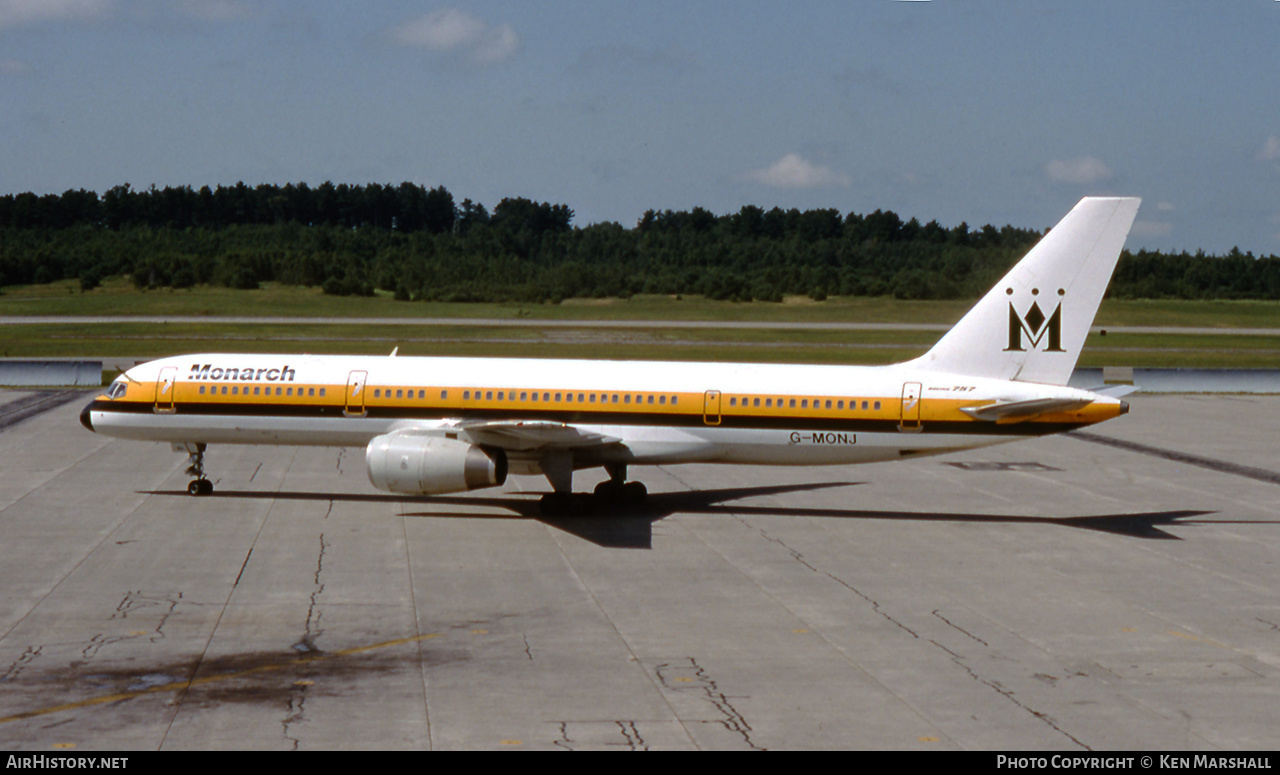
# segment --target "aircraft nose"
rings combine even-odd
[[[80,414],[79,418],[82,425],[91,432],[94,431],[91,419],[91,411],[93,406],[93,402],[86,405]]]

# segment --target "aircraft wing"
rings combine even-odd
[[[572,425],[546,421],[502,421],[460,422],[455,427],[475,444],[496,447],[509,451],[525,451],[559,449],[563,450],[605,446],[621,443],[620,438],[584,430]]]

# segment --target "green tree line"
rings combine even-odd
[[[86,291],[110,276],[129,276],[139,288],[183,288],[205,283],[252,289],[267,281],[322,287],[328,294],[371,294],[379,288],[404,299],[464,301],[555,301],[576,297],[627,297],[638,293],[702,294],[715,299],[780,301],[784,295],[887,295],[907,299],[973,298],[981,294],[1044,234],[1036,229],[960,225],[949,228],[881,210],[866,214],[744,206],[738,212],[719,216],[704,209],[647,211],[631,229],[609,222],[579,227],[569,206],[507,197],[490,210],[467,199],[459,205],[444,187],[326,184],[301,184],[134,190],[122,184],[101,195],[84,189],[43,196],[25,193],[0,197],[0,286],[77,279]],[[1223,256],[1145,251],[1123,254],[1109,293],[1120,298],[1280,298],[1280,258],[1236,251]]]

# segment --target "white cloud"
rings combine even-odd
[[[518,51],[519,41],[513,29],[507,24],[491,25],[468,13],[448,7],[405,22],[392,28],[387,35],[391,43],[400,46],[425,48],[437,52],[458,55],[475,64],[483,65],[498,64],[511,58]]]
[[[1048,163],[1045,168],[1046,175],[1054,182],[1076,184],[1089,184],[1096,183],[1111,177],[1112,172],[1106,164],[1095,157],[1088,156],[1064,160],[1054,160]]]
[[[1274,135],[1268,137],[1262,149],[1258,154],[1258,159],[1264,161],[1272,161],[1280,159],[1280,136]]]
[[[1267,139],[1256,157],[1258,161],[1272,163],[1280,161],[1280,136],[1274,135],[1270,135]],[[1280,163],[1273,164],[1275,170],[1280,171]]]
[[[1173,227],[1171,223],[1166,222],[1143,220],[1136,220],[1132,225],[1130,232],[1133,236],[1140,238],[1159,238],[1168,236],[1172,231]]]
[[[111,0],[0,0],[0,29],[45,21],[86,21],[104,17],[110,8]]]
[[[779,188],[796,188],[849,187],[852,181],[848,176],[834,171],[829,168],[811,163],[796,153],[790,153],[768,167],[746,173],[743,177],[747,180]]]

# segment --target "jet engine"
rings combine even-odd
[[[373,485],[381,490],[409,494],[441,494],[502,485],[507,475],[507,457],[501,449],[488,450],[456,439],[400,433],[391,433],[376,437],[368,444],[366,455],[367,473]]]

